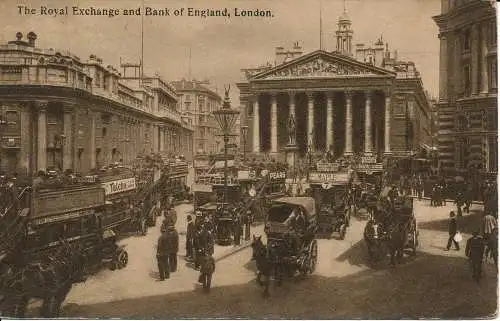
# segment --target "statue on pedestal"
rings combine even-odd
[[[289,144],[290,146],[296,145],[296,126],[294,113],[289,116],[288,124],[288,128]]]

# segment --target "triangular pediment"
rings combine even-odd
[[[295,78],[299,79],[310,78],[337,78],[361,76],[369,76],[392,77],[396,76],[393,72],[368,64],[360,62],[352,58],[336,53],[331,53],[321,50],[313,52],[254,75],[250,80],[266,80],[291,79]]]

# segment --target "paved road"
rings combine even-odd
[[[366,249],[361,238],[365,222],[354,219],[345,240],[319,240],[319,258],[317,270],[308,280],[289,280],[280,288],[272,287],[270,299],[262,299],[262,289],[255,283],[255,265],[250,260],[251,250],[246,248],[225,259],[218,262],[211,293],[205,294],[195,282],[198,273],[179,260],[179,270],[168,281],[156,282],[156,263],[154,259],[154,244],[158,236],[158,227],[152,228],[146,237],[131,238],[126,240],[131,259],[128,267],[119,271],[104,271],[81,285],[76,285],[68,297],[62,313],[69,317],[179,318],[193,317],[198,318],[232,317],[271,318],[397,318],[438,317],[442,318],[473,317],[491,315],[496,310],[496,272],[491,263],[485,266],[486,274],[480,286],[472,281],[463,251],[443,252],[447,237],[447,218],[452,206],[433,208],[428,206],[429,201],[415,201],[415,210],[420,232],[420,250],[415,258],[407,258],[404,263],[393,269],[386,267],[371,269],[366,264]],[[459,223],[466,237],[480,223],[477,212],[481,209],[478,205],[474,205],[472,214],[465,216]],[[178,212],[189,210],[189,205],[180,205]],[[184,223],[179,219],[179,231]],[[219,254],[228,249],[218,248]]]

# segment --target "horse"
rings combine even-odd
[[[367,245],[369,254],[370,260],[376,262],[390,254],[390,262],[391,266],[395,266],[397,261],[399,263],[403,256],[405,247],[408,242],[408,228],[401,224],[395,224],[386,227],[381,223],[372,219],[368,221],[364,231],[364,239]]]
[[[24,317],[28,303],[31,298],[37,298],[43,301],[40,313],[40,317],[49,318],[59,317],[61,306],[72,287],[73,283],[81,282],[85,281],[85,258],[83,252],[79,249],[72,248],[66,241],[60,240],[63,246],[58,249],[54,255],[49,255],[38,261],[31,261],[21,267],[9,266],[0,283],[4,297],[2,312],[3,315],[16,318]]]
[[[261,286],[263,285],[265,286],[263,294],[265,296],[269,296],[269,288],[270,278],[272,274],[274,269],[274,265],[268,256],[268,252],[267,248],[262,241],[262,236],[256,237],[253,234],[253,240],[251,245],[252,249],[252,260],[255,260],[258,272],[257,273],[257,281]],[[263,275],[264,279],[264,284],[261,279]]]
[[[377,262],[387,255],[387,236],[384,230],[383,224],[374,220],[375,219],[370,219],[367,223],[365,227],[363,235],[368,251],[370,261]]]

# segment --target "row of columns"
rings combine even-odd
[[[117,132],[119,141],[117,145],[120,147],[123,159],[126,162],[130,161],[133,157],[130,152],[139,154],[142,151],[149,152],[150,150],[145,146],[149,145],[145,140],[145,133],[150,127],[150,132],[149,136],[153,138],[149,143],[153,145],[152,151],[156,152],[160,151],[175,152],[180,144],[180,132],[173,128],[162,126],[156,124],[152,126],[148,127],[136,120],[130,120],[127,118],[121,118],[122,123]],[[65,103],[63,110],[63,132],[65,139],[65,144],[61,148],[63,170],[70,169],[77,170],[74,161],[76,141],[76,136],[75,106],[69,103]],[[47,166],[47,139],[48,135],[47,126],[47,115],[48,101],[35,101],[37,129],[37,143],[36,147],[37,159],[36,166],[38,170],[46,170]],[[89,141],[88,150],[83,151],[88,155],[90,168],[96,168],[96,136],[97,114],[90,109],[88,113],[89,120],[88,137]],[[130,141],[131,146],[127,146]]]
[[[345,146],[344,155],[348,156],[353,154],[352,136],[352,123],[353,119],[352,102],[353,91],[345,91],[346,103],[346,107],[345,120],[346,124],[345,129]],[[372,145],[373,146],[371,129],[372,123],[371,117],[372,95],[372,91],[366,91],[365,94],[365,154],[369,155],[373,153]],[[276,92],[271,93],[271,117],[270,121],[271,133],[271,153],[278,153],[277,126],[277,107]],[[326,135],[327,148],[333,145],[334,140],[333,115],[334,108],[333,103],[333,92],[326,92],[327,104],[327,112]],[[254,116],[253,119],[253,152],[260,153],[260,125],[259,102],[258,96],[256,96],[253,103]],[[391,96],[386,93],[385,102],[385,133],[384,150],[387,155],[391,152],[390,141],[391,103]],[[307,136],[308,146],[313,142],[314,112],[314,105],[313,92],[306,92],[308,100],[308,115]],[[289,117],[295,118],[295,92],[290,92],[289,111]]]
[[[439,34],[440,42],[440,98],[446,100],[449,95],[454,94],[448,92],[449,88],[454,88],[448,82],[455,83],[458,88],[462,88],[462,77],[460,77],[462,70],[462,64],[463,44],[460,40],[465,30],[461,29],[455,32],[451,31]],[[488,36],[491,26],[491,21],[482,21],[484,22],[473,23],[471,31],[471,93],[475,96],[478,92],[484,96],[489,93],[488,48]],[[449,64],[449,59],[451,59],[451,64]]]

